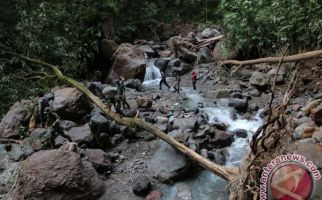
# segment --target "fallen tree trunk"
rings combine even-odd
[[[265,57],[267,58],[263,58],[250,60],[241,61],[237,60],[230,60],[222,61],[220,64],[220,66],[231,64],[240,66],[257,64],[264,63],[278,63],[281,59],[281,57]],[[314,58],[315,58],[322,55],[322,50],[315,50],[317,51],[312,51],[289,56],[285,56],[283,60],[283,63],[291,62],[295,62],[309,59]]]
[[[224,37],[222,36],[223,35],[207,39],[201,40],[196,44],[196,48],[198,49],[208,45],[213,42],[215,42],[220,40]]]
[[[76,81],[71,78],[64,76],[57,66],[44,62],[40,60],[34,59],[14,53],[10,52],[11,53],[7,53],[28,61],[33,63],[42,65],[52,70],[55,75],[58,79],[68,83],[73,86],[79,90],[85,95],[109,117],[116,121],[117,123],[131,127],[138,127],[145,130],[163,140],[182,153],[196,161],[202,166],[206,169],[213,173],[230,182],[234,181],[239,171],[239,168],[231,168],[225,167],[218,165],[207,159],[203,157],[189,148],[177,141],[172,137],[169,136],[152,125],[138,118],[121,118],[118,114],[111,111],[110,107],[106,105],[96,96],[83,85],[83,84]]]

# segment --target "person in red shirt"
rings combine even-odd
[[[196,83],[197,79],[196,72],[194,71],[192,71],[191,77],[192,81],[193,89],[196,90]]]

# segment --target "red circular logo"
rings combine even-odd
[[[313,190],[313,179],[309,171],[302,167],[296,164],[286,164],[274,170],[271,176],[270,181],[270,189],[273,196],[278,200],[305,200],[309,198]]]

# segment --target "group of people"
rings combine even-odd
[[[173,86],[175,90],[175,92],[179,93],[180,91],[180,85],[181,79],[179,74],[177,73],[174,74],[174,75],[176,79],[175,80],[175,85]],[[171,88],[168,84],[166,80],[166,76],[164,72],[161,72],[161,77],[160,77],[161,79],[159,83],[159,89],[162,90],[162,86],[163,84],[167,86],[169,90]],[[195,71],[192,71],[191,75],[192,85],[194,90],[196,90],[197,75]]]

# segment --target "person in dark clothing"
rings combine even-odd
[[[116,106],[116,110],[119,114],[121,110],[121,107],[125,108],[124,107],[126,106],[129,110],[130,108],[130,106],[126,100],[125,93],[124,78],[122,77],[121,76],[117,82],[117,91]]]
[[[195,71],[192,71],[192,73],[191,77],[192,81],[193,89],[196,90],[196,86],[197,78]]]
[[[169,90],[170,88],[170,87],[166,81],[166,77],[164,73],[165,72],[161,72],[161,79],[159,85],[160,90],[162,90],[162,84],[165,84],[168,88]]]
[[[45,98],[43,93],[41,91],[38,95],[37,103],[38,105],[37,104],[38,118],[37,116],[38,120],[38,121],[41,127],[44,127],[46,122],[46,117],[45,108],[49,107],[49,103],[47,99]]]
[[[176,81],[176,83],[174,87],[175,90],[178,94],[180,91],[180,85],[181,79],[178,73],[175,73]]]

